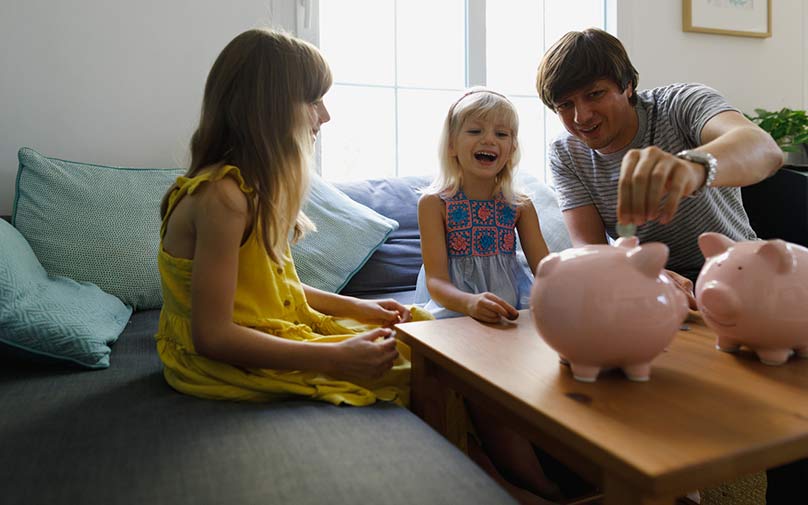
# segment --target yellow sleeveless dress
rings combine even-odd
[[[236,166],[225,166],[191,178],[179,177],[175,188],[169,197],[168,208],[162,224],[158,263],[164,301],[155,338],[159,355],[164,365],[164,376],[169,385],[180,392],[204,398],[263,402],[295,397],[305,397],[337,404],[360,406],[372,404],[377,400],[388,401],[407,406],[409,399],[410,367],[410,351],[405,344],[398,342],[399,357],[390,371],[380,378],[350,382],[312,371],[286,371],[241,367],[208,359],[196,353],[191,336],[191,279],[193,260],[174,257],[163,251],[162,240],[168,218],[180,200],[187,194],[192,194],[205,182],[232,176],[246,194],[251,193]],[[316,311],[308,305],[288,247],[285,253],[283,266],[270,260],[255,230],[240,248],[238,275],[233,317],[235,323],[290,340],[330,343],[341,341],[371,328],[349,320],[339,320]],[[413,306],[413,320],[431,319],[431,314]]]

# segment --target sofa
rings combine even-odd
[[[156,202],[179,171],[162,173],[156,183],[146,181],[158,173],[51,159],[30,150],[21,150],[13,217],[6,216],[5,232],[25,236],[17,244],[36,253],[33,269],[43,283],[58,280],[72,290],[93,289],[94,296],[117,296],[109,310],[118,310],[121,331],[95,346],[105,351],[91,364],[57,358],[60,351],[31,349],[42,342],[15,344],[8,317],[22,297],[12,286],[0,300],[0,502],[7,504],[310,504],[384,503],[389,504],[481,504],[514,503],[510,496],[468,458],[405,408],[381,403],[360,409],[301,400],[264,404],[201,400],[172,391],[163,378],[153,339],[159,314],[159,300],[148,303],[149,296],[132,293],[154,283],[149,247],[143,241],[155,233]],[[389,226],[379,244],[348,268],[349,277],[335,281],[340,292],[363,297],[393,297],[409,303],[421,263],[416,214],[417,189],[429,181],[424,177],[402,177],[329,185],[320,180],[315,186],[326,187],[326,202],[345,197],[378,215]],[[563,248],[568,241],[549,189],[533,179],[549,210],[541,217],[545,235],[556,241],[552,249]],[[42,287],[31,295],[39,305],[26,316],[48,319],[52,305]],[[23,253],[1,251],[11,241],[0,237],[0,294],[3,290],[3,268]],[[84,304],[76,325],[107,311]],[[340,230],[337,239],[350,246],[361,232]],[[327,260],[342,259],[330,244],[322,256]],[[357,209],[348,210],[348,222],[360,221]],[[73,304],[80,296],[71,294],[57,303]],[[64,188],[72,177],[82,177],[72,190]],[[112,267],[114,275],[91,277]],[[330,229],[315,219],[322,235]],[[24,332],[40,323],[17,326]],[[124,281],[130,273],[138,287]],[[140,233],[139,242],[123,243]],[[143,225],[142,214],[151,216]],[[65,317],[77,315],[72,308]]]

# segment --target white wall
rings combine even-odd
[[[0,215],[11,214],[18,149],[25,145],[53,157],[103,164],[144,167],[174,167],[186,164],[187,145],[197,120],[206,76],[215,58],[227,42],[239,32],[259,25],[294,26],[294,0],[273,3],[269,0],[136,0],[0,0],[0,189]]]
[[[617,31],[640,75],[639,89],[677,82],[701,82],[717,89],[734,105],[743,111],[752,114],[755,108],[778,109],[784,107],[803,109],[808,108],[808,37],[804,34],[808,28],[808,3],[804,0],[772,0],[772,38],[754,38],[687,32],[682,32],[682,0],[618,0]]]
[[[188,140],[197,120],[205,76],[218,52],[234,35],[250,27],[262,25],[294,26],[296,0],[239,0],[235,3],[218,0],[69,0],[0,0],[0,155],[0,214],[11,214],[18,147],[29,146],[49,156],[101,164],[160,167],[185,165]],[[754,108],[808,108],[808,41],[803,33],[808,27],[808,7],[804,0],[773,0],[773,36],[767,40],[681,32],[681,0],[617,0],[617,29],[641,75],[640,88],[680,81],[698,81],[716,87],[741,109],[750,113]]]

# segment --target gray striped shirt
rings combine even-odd
[[[651,131],[654,130],[654,145],[667,152],[674,153],[699,146],[702,128],[709,119],[721,112],[735,109],[713,89],[700,84],[675,84],[638,92],[638,99],[635,109],[639,118],[638,132],[628,147],[618,152],[607,154],[600,154],[572,135],[565,133],[550,144],[549,157],[553,179],[562,211],[593,204],[602,218],[608,236],[618,238],[615,230],[618,184],[622,158],[629,149],[642,148],[650,145]],[[709,231],[720,232],[735,240],[751,240],[756,238],[742,204],[740,188],[721,187],[708,189],[697,196],[683,199],[673,220],[666,226],[655,221],[639,226],[636,234],[641,242],[658,241],[666,244],[671,250],[667,268],[694,279],[697,275],[704,261],[697,242],[699,234]]]

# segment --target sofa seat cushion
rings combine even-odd
[[[48,367],[24,368],[15,363],[0,363],[0,469],[0,487],[3,491],[3,503],[48,503],[181,505],[186,504],[346,504],[369,503],[402,504],[480,504],[515,503],[481,469],[408,410],[387,404],[358,408],[303,401],[268,404],[253,404],[202,400],[177,393],[165,383],[153,340],[158,311],[136,313],[114,346],[111,367],[102,371],[80,372]]]

